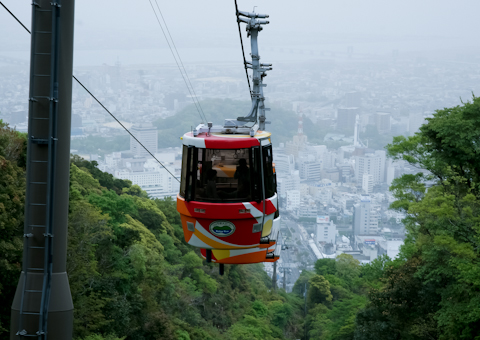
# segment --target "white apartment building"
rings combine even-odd
[[[287,177],[277,177],[277,192],[280,197],[284,198],[287,196],[287,192],[291,190],[300,190],[300,182],[299,171],[295,170]]]
[[[373,209],[370,196],[366,195],[362,195],[361,198],[360,203],[354,205],[354,209],[353,228],[355,235],[374,235],[378,234],[378,222],[379,216],[375,209]]]
[[[383,183],[385,179],[385,172],[386,152],[382,150],[378,150],[373,153],[368,153],[362,156],[355,156],[355,174],[357,185],[362,185],[363,179],[363,174],[368,174],[373,176],[373,184]]]
[[[299,217],[312,218],[316,218],[317,216],[317,207],[315,201],[309,196],[302,198],[301,203],[299,209],[298,215]]]
[[[135,125],[130,129],[132,133],[135,137],[141,143],[153,154],[157,153],[158,149],[158,137],[157,128],[149,124],[141,124]],[[132,137],[130,137],[130,150],[133,154],[135,156],[145,157],[150,156],[148,152]]]
[[[154,171],[133,172],[128,169],[114,171],[114,176],[118,178],[130,180],[134,184],[138,185],[152,198],[159,198],[161,199],[168,196],[175,198],[179,190],[179,184],[166,170]],[[174,174],[174,169],[168,169]]]
[[[373,184],[374,186],[373,179],[373,175],[369,174],[363,174],[362,185],[362,191],[367,195],[372,193],[373,191]]]
[[[302,161],[300,162],[299,163],[299,170],[300,178],[306,180],[320,180],[321,178],[321,173],[322,167],[321,163],[314,161]]]
[[[336,163],[337,153],[333,151],[328,151],[324,153],[323,154],[322,165],[322,169],[327,169],[332,168],[334,167]]]
[[[301,199],[300,191],[298,190],[290,190],[286,192],[286,207],[287,211],[293,211],[299,208],[300,207]]]
[[[336,236],[337,229],[335,224],[329,218],[329,216],[317,216],[316,233],[316,242],[318,243],[322,242],[327,243],[331,243],[335,244]]]
[[[275,168],[277,175],[277,177],[289,176],[295,169],[295,158],[293,155],[289,154],[274,153],[273,156],[273,161],[275,164]]]
[[[328,152],[326,145],[313,145],[315,146],[310,146],[309,148],[315,156],[317,160],[322,161],[323,161],[324,155],[324,154]]]

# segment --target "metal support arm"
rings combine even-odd
[[[253,86],[251,96],[252,94],[252,105],[248,115],[236,118],[238,122],[256,122],[258,121],[260,130],[265,130],[266,119],[265,114],[266,109],[264,103],[265,98],[263,94],[263,87],[267,86],[263,83],[263,79],[266,75],[266,72],[272,69],[270,64],[261,64],[258,48],[258,33],[263,29],[262,25],[266,25],[270,21],[257,19],[260,18],[268,18],[269,16],[265,14],[253,13],[241,11],[237,11],[237,19],[239,22],[246,23],[246,30],[251,41],[251,52],[252,62],[246,62],[248,68],[252,69],[252,78]]]

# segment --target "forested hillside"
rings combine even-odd
[[[314,271],[303,271],[290,294],[273,291],[270,280],[260,265],[226,266],[225,276],[219,276],[217,267],[202,260],[197,251],[184,244],[179,218],[173,200],[150,200],[139,187],[98,170],[96,164],[72,155],[71,167],[68,258],[67,265],[75,308],[74,338],[78,340],[159,339],[276,339],[359,340],[480,339],[480,99],[474,97],[472,101],[453,108],[440,110],[412,137],[396,137],[387,150],[390,156],[427,170],[414,175],[404,175],[394,180],[391,190],[397,199],[391,207],[405,212],[408,237],[397,259],[381,257],[367,265],[362,265],[350,255],[339,255],[336,260],[323,259],[316,262]],[[0,124],[0,338],[7,338],[11,303],[21,268],[21,263],[25,185],[25,136]]]
[[[226,266],[224,276],[219,276],[218,267],[202,260],[197,251],[185,244],[174,200],[152,200],[138,187],[98,170],[94,164],[73,155],[71,166],[68,254],[67,267],[75,309],[74,338],[91,340],[106,339],[295,339],[302,324],[302,300],[294,295],[271,292],[271,281],[260,265],[238,266]],[[7,338],[11,303],[21,268],[21,254],[22,250],[25,161],[25,136],[18,134],[2,124],[0,137],[0,231],[1,273],[0,300],[0,337]]]

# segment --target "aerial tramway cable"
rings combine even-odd
[[[237,2],[237,0],[234,0],[235,4],[236,14],[237,18],[237,22],[240,40],[242,52],[242,54],[244,62],[244,66],[247,80],[249,89],[250,96],[252,97],[252,93],[249,76],[248,74],[247,63],[243,44],[243,40],[241,32],[240,21],[238,20],[239,12]]]
[[[196,100],[206,122],[206,117],[202,107],[199,101],[193,86],[191,82],[182,60],[174,42],[162,13],[159,7],[157,0],[155,0],[157,7],[161,17],[169,36],[171,41],[179,60],[184,72],[192,91]]]
[[[130,135],[132,137],[161,165],[167,172],[179,182],[178,178],[173,175],[155,156],[136,138],[118,119],[99,101],[75,76],[72,77],[77,81],[79,85],[85,89],[93,98],[100,105],[111,115],[111,117],[115,119],[119,125],[123,127]]]
[[[143,147],[162,167],[178,182],[180,182],[178,178],[173,174],[154,156],[136,137],[117,119],[96,97],[72,74],[73,79],[92,96],[93,99],[113,118],[117,121],[121,127]],[[0,1],[0,3],[15,20],[31,35],[31,32],[13,13]]]
[[[192,99],[199,114],[201,119],[207,124],[207,120],[199,102],[193,87],[191,83],[185,68],[184,69],[183,63],[177,50],[172,37],[171,36],[167,25],[165,21],[158,5],[157,0],[155,0],[158,10],[161,16],[165,26],[166,30],[167,30],[173,45],[175,49],[176,55],[174,52],[167,36],[153,5],[151,0],[149,0],[150,3],[159,25],[165,38],[169,48],[174,58],[175,62],[186,85]],[[180,67],[179,60],[181,64]],[[181,70],[183,66],[183,71]]]

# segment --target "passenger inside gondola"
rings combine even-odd
[[[250,192],[250,170],[247,165],[247,161],[243,158],[241,158],[238,163],[240,164],[237,167],[234,175],[234,179],[237,179],[237,187],[236,196],[237,198],[248,197]]]
[[[209,169],[207,172],[205,190],[205,198],[215,199],[219,199],[219,196],[217,192],[217,188],[216,184],[217,178],[217,171],[213,169]]]

